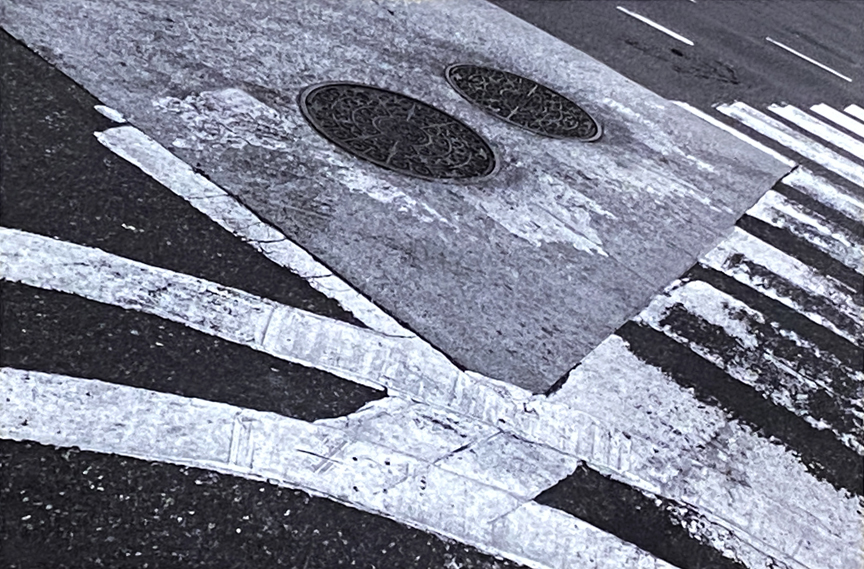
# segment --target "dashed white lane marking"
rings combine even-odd
[[[730,105],[724,104],[716,107],[719,112],[742,123],[763,135],[774,140],[799,154],[808,158],[860,186],[864,187],[864,167],[863,167],[805,136],[795,131],[790,127],[741,102],[736,102]]]
[[[821,103],[810,107],[810,110],[828,119],[852,132],[862,138],[864,138],[864,123],[858,121],[824,103]]]
[[[861,107],[855,104],[851,104],[844,109],[844,113],[845,112],[863,121],[864,121],[864,108]]]
[[[809,132],[863,160],[864,160],[864,142],[859,141],[848,135],[791,105],[782,106],[774,104],[768,106],[768,110]]]
[[[677,101],[673,101],[673,103],[686,110],[703,120],[729,133],[757,149],[771,156],[789,167],[794,167],[797,163],[768,147],[735,129],[685,102]]]
[[[842,74],[826,65],[821,63],[814,59],[780,42],[776,41],[769,37],[766,37],[766,41],[773,44],[802,59],[836,76],[848,82],[852,82],[852,79],[847,76]]]
[[[362,295],[356,291],[280,232],[260,219],[225,191],[194,171],[184,162],[139,130],[131,126],[123,126],[94,134],[102,144],[139,168],[230,232],[247,242],[274,262],[289,269],[308,281],[313,288],[336,300],[365,324],[378,331],[389,335],[413,337],[412,333]]]
[[[305,490],[476,547],[480,550],[537,568],[577,567],[669,569],[673,567],[636,547],[559,510],[537,504],[522,492],[524,485],[499,486],[506,478],[487,471],[482,461],[460,464],[456,470],[450,462],[419,459],[394,448],[372,443],[329,424],[309,423],[273,414],[98,381],[4,368],[0,369],[0,388],[7,401],[0,416],[0,427],[6,439],[23,440],[203,468]],[[520,470],[530,479],[549,462],[525,460],[507,467],[518,479]],[[499,485],[483,482],[493,476]],[[575,464],[565,461],[564,468],[575,468]]]
[[[695,43],[683,36],[637,13],[631,11],[621,6],[617,6],[616,8],[623,13],[628,15],[672,37],[677,40],[691,46]]]

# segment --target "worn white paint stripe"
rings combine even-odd
[[[844,109],[844,113],[845,112],[863,121],[864,121],[864,108],[861,107],[855,104],[851,104]]]
[[[854,270],[864,274],[864,235],[856,234],[821,217],[805,207],[770,189],[746,214],[779,228],[783,228]]]
[[[786,125],[756,110],[741,102],[736,102],[730,105],[720,105],[716,107],[718,111],[725,115],[737,120],[765,136],[774,140],[803,156],[808,158],[860,186],[864,187],[864,167],[857,164],[794,130]]]
[[[769,155],[786,165],[793,168],[797,163],[748,136],[735,129],[719,120],[684,102],[678,101],[672,101],[677,105],[693,114],[699,118],[731,134],[740,140]]]
[[[365,324],[382,333],[397,336],[415,336],[386,313],[352,288],[279,231],[262,220],[226,192],[203,176],[194,172],[191,167],[139,130],[131,126],[123,126],[94,134],[102,144],[136,166],[227,230],[241,238],[274,262],[289,269],[308,281],[310,285],[329,297],[333,298]]]
[[[621,6],[617,6],[618,10],[662,32],[690,46],[695,45],[692,41],[685,37],[651,20],[646,17],[631,11]]]
[[[810,110],[828,119],[859,136],[864,139],[864,123],[858,121],[824,103],[821,103],[810,107]]]
[[[301,489],[474,546],[480,550],[537,568],[555,568],[566,566],[672,568],[636,547],[560,511],[533,503],[529,499],[389,448],[352,437],[350,433],[322,424],[312,424],[268,413],[92,380],[2,368],[0,372],[0,388],[6,401],[0,414],[0,431],[5,439],[22,440],[202,468]]]
[[[753,547],[736,550],[739,555],[751,556],[744,562],[750,567],[772,567],[767,554],[789,567],[860,569],[863,560],[860,548],[860,515],[856,498],[812,477],[794,454],[781,445],[757,436],[747,427],[733,421],[719,408],[705,405],[657,368],[645,364],[634,355],[622,339],[613,335],[598,346],[572,371],[563,387],[549,398],[575,409],[588,410],[603,417],[610,427],[628,432],[632,437],[650,440],[652,446],[640,449],[632,458],[631,475],[652,481],[659,488],[656,493],[691,505],[716,525],[706,531],[722,528]]]
[[[791,105],[784,106],[773,104],[768,106],[768,110],[782,117],[809,132],[863,160],[864,160],[864,143],[850,136],[797,108]]]
[[[107,118],[117,123],[125,123],[126,120],[122,113],[110,107],[103,105],[95,105],[94,108],[95,110]]]
[[[803,167],[798,167],[782,179],[782,182],[828,206],[854,220],[864,223],[864,202],[809,170]]]
[[[814,59],[782,43],[772,39],[770,37],[766,37],[766,41],[773,44],[822,69],[848,82],[852,82],[852,79],[847,76],[842,74],[826,65],[821,63]]]
[[[197,278],[140,263],[94,249],[12,229],[0,228],[0,274],[7,280],[81,296],[92,300],[152,314],[301,365],[327,371],[341,378],[388,391],[486,423],[526,439],[546,444],[563,452],[574,455],[605,471],[627,473],[631,448],[641,444],[622,433],[608,431],[601,420],[587,413],[573,411],[515,386],[458,369],[440,353],[427,350],[409,338],[396,338],[336,321]]]
[[[860,333],[864,332],[864,325],[861,307],[854,302],[847,290],[800,261],[773,247],[744,231],[736,227],[730,236],[702,258],[701,262],[738,280],[798,311],[810,319],[859,345],[861,341]],[[737,258],[743,258],[763,267],[812,295],[826,299],[841,313],[852,321],[854,330],[850,330],[819,313],[799,304],[771,287],[771,283],[763,283],[761,277],[752,275],[741,266]]]
[[[861,402],[839,394],[835,391],[830,378],[815,374],[807,375],[796,369],[796,362],[787,360],[774,353],[770,345],[764,345],[764,341],[752,332],[749,323],[764,323],[764,316],[742,302],[701,281],[692,281],[655,298],[648,307],[639,314],[638,319],[688,347],[694,352],[725,371],[733,378],[756,389],[775,404],[783,407],[801,417],[815,429],[826,428],[826,422],[820,417],[811,415],[802,404],[814,397],[827,396],[840,403],[847,409],[857,409],[860,416]],[[675,330],[663,321],[673,308],[682,308],[695,317],[721,329],[725,335],[723,339]],[[864,445],[857,441],[854,432],[846,432],[831,424],[831,429],[837,438],[854,451],[864,455]],[[805,340],[787,332],[786,338],[796,343],[799,350],[806,353],[818,353],[818,348]],[[864,372],[846,369],[845,373],[864,383]],[[762,377],[763,370],[772,370],[773,378]],[[728,349],[725,340],[734,340],[735,348]]]

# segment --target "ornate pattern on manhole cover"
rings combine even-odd
[[[301,93],[299,103],[303,115],[320,134],[348,152],[383,167],[405,174],[425,179],[444,180],[469,180],[489,176],[495,171],[496,162],[493,150],[483,138],[459,120],[423,102],[401,94],[372,86],[350,83],[326,83],[309,87]]]
[[[569,99],[551,89],[526,78],[511,73],[474,65],[460,64],[448,67],[445,72],[446,79],[455,90],[466,99],[498,118],[538,134],[556,138],[576,138],[583,141],[598,140],[602,134],[601,126],[585,111]]]

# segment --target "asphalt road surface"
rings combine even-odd
[[[860,28],[864,10],[856,2],[544,1],[494,2],[671,101],[685,102],[714,124],[680,134],[698,138],[723,126],[746,138],[782,174],[755,194],[727,228],[661,286],[653,288],[619,326],[558,379],[526,389],[467,371],[462,355],[416,337],[403,312],[389,317],[384,296],[369,301],[327,267],[328,259],[308,255],[217,185],[214,164],[181,161],[82,87],[67,54],[45,44],[29,45],[0,30],[0,389],[0,566],[13,567],[484,567],[860,568],[864,471],[862,429],[864,242],[864,136]],[[838,111],[843,125],[812,108],[821,104]],[[409,7],[385,4],[381,18]],[[213,80],[202,66],[201,84]]]

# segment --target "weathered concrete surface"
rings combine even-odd
[[[38,4],[9,0],[0,24],[126,117],[277,226],[400,319],[466,367],[536,390],[546,388],[722,237],[736,219],[786,171],[787,167],[695,118],[574,49],[493,6],[477,0],[391,2],[320,0],[299,3],[46,1]],[[503,164],[497,176],[471,184],[449,184],[410,179],[348,156],[315,133],[301,117],[295,98],[303,87],[330,79],[370,83],[417,97],[464,120],[493,144]],[[568,95],[604,123],[605,138],[593,144],[545,139],[500,122],[462,100],[444,81],[443,68],[454,62],[478,63],[526,75]]]

